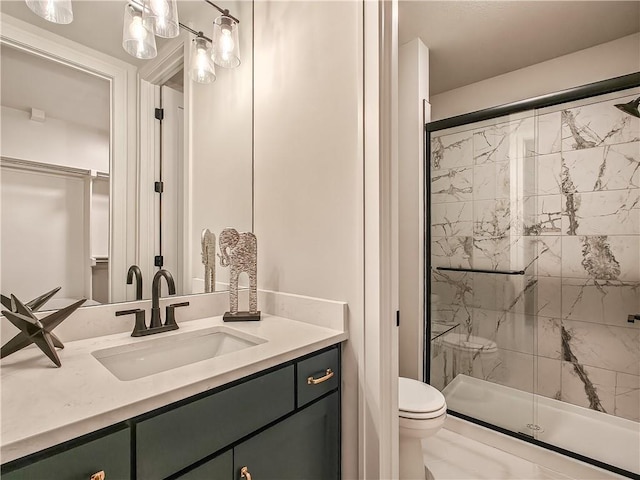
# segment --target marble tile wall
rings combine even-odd
[[[615,109],[614,104],[627,102],[638,96],[622,92],[618,98],[590,99],[579,104],[562,106],[548,113],[536,112],[514,119],[502,118],[489,125],[466,125],[457,131],[431,135],[431,249],[432,321],[461,325],[456,330],[432,342],[431,383],[443,389],[459,372],[640,422],[640,322],[628,323],[627,315],[640,313],[640,120]],[[524,270],[525,274],[514,276],[442,271],[437,266],[497,270]]]

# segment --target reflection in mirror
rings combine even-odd
[[[3,23],[2,46],[2,239],[1,291],[30,299],[61,285],[61,290],[43,309],[52,308],[76,298],[87,298],[92,305],[136,299],[136,282],[127,285],[127,269],[132,265],[139,266],[143,280],[142,297],[151,298],[150,281],[160,264],[174,275],[178,295],[205,292],[205,279],[201,235],[206,228],[217,236],[226,226],[252,232],[252,2],[219,2],[239,20],[240,65],[236,68],[216,67],[216,82],[209,84],[193,83],[189,76],[189,53],[194,35],[182,29],[179,37],[171,40],[156,37],[158,57],[145,61],[129,56],[122,47],[123,2],[73,0],[74,21],[67,25],[52,24],[31,13],[23,0],[0,2]],[[178,1],[179,22],[212,39],[214,21],[221,14],[203,1]],[[59,49],[71,49],[121,67],[123,78],[102,78],[80,62],[60,62]],[[228,270],[216,265],[215,291],[228,288]],[[162,121],[155,119],[155,108],[165,111]],[[114,153],[124,153],[114,170]],[[20,42],[10,36],[20,31]],[[121,150],[115,146],[119,140],[125,143]],[[23,71],[29,63],[35,71]]]
[[[110,86],[107,80],[8,46],[1,46],[2,61],[2,169],[1,182],[2,256],[1,283],[4,295],[15,294],[22,298],[33,298],[58,286],[63,288],[45,307],[57,308],[80,298],[87,298],[90,304],[108,302],[109,186]]]

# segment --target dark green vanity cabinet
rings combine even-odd
[[[294,410],[294,364],[279,369],[205,397],[177,407],[148,419],[135,423],[136,433],[136,456],[137,478],[146,480],[163,479],[216,452],[289,413]]]
[[[239,478],[239,475],[235,477],[233,475],[233,450],[227,450],[227,451],[202,464],[201,464],[185,473],[172,477],[173,478],[181,480],[199,480],[212,479],[210,480]]]
[[[130,477],[131,460],[130,455],[130,430],[124,425],[120,425],[118,430],[112,433],[91,434],[85,437],[70,441],[24,459],[12,463],[15,468],[7,472],[3,464],[1,476],[2,480],[38,480],[42,479],[61,480],[89,480],[93,474],[104,471],[107,479],[126,479]]]
[[[254,480],[318,479],[327,480],[340,478],[340,349],[337,345],[145,414],[103,431],[55,447],[2,466],[2,480],[41,479],[89,480],[93,473],[104,469],[107,480],[134,479],[139,480],[170,479],[191,480],[218,479],[239,480],[241,467],[246,467]]]

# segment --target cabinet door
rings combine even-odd
[[[160,480],[172,475],[233,443],[293,411],[295,394],[293,366],[288,366],[253,379],[171,410],[138,423],[136,427],[136,470],[138,480]]]
[[[234,480],[240,479],[240,470],[246,466],[253,480],[287,480],[313,479],[324,480],[339,479],[340,471],[340,423],[339,412],[340,406],[339,391],[334,393],[300,411],[292,416],[237,446],[234,450]]]
[[[67,480],[89,480],[92,475],[103,470],[107,479],[116,480],[122,480],[130,478],[131,465],[130,454],[130,429],[125,429],[73,447],[72,443],[59,445],[61,452],[35,462],[11,472],[6,472],[4,465],[2,471],[2,480],[29,480],[44,479]]]

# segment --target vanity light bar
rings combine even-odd
[[[229,14],[229,10],[221,8],[209,0],[204,0],[204,1],[218,10],[219,12],[235,21],[236,23],[240,23],[239,19]]]
[[[209,0],[202,0],[206,3],[210,5],[216,9],[225,16],[230,18],[239,24],[240,20],[230,14],[229,10],[223,9]],[[178,22],[179,27],[192,34],[200,37],[205,39],[210,43],[212,43],[212,39],[182,23]],[[144,8],[142,3],[138,0],[130,0],[129,4],[130,3],[135,5],[141,9]]]

